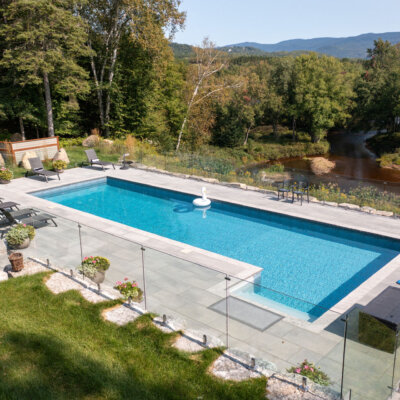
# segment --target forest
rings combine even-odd
[[[82,138],[95,131],[105,138],[122,139],[129,135],[152,145],[160,151],[200,151],[209,146],[228,149],[240,148],[262,153],[266,144],[281,143],[278,153],[268,158],[283,156],[285,146],[304,146],[306,154],[322,154],[327,151],[326,136],[330,130],[385,130],[388,139],[399,129],[400,103],[400,47],[378,39],[369,51],[367,60],[339,59],[314,53],[287,55],[281,57],[232,55],[218,50],[209,39],[193,49],[190,57],[178,58],[174,56],[170,46],[176,31],[184,28],[185,14],[179,10],[180,0],[95,0],[91,1],[61,0],[2,0],[0,11],[0,140],[7,140],[16,134],[24,139],[56,135],[66,139]]]

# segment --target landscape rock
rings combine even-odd
[[[109,300],[100,295],[93,290],[86,288],[81,288],[80,292],[81,294],[88,302],[93,303],[95,304],[101,302]]]
[[[53,161],[63,161],[67,163],[68,165],[70,162],[70,161],[68,157],[67,153],[64,148],[61,148],[55,155],[53,158]]]
[[[361,211],[372,214],[376,214],[376,212],[377,210],[371,207],[366,206],[362,206],[364,207],[361,207]]]
[[[58,272],[51,275],[49,279],[46,281],[46,285],[49,289],[51,291],[55,294],[62,293],[71,290],[79,290],[83,288],[83,286],[77,282],[65,275]]]
[[[329,160],[323,157],[316,157],[311,160],[311,169],[314,174],[319,176],[330,173],[335,167],[336,163]]]
[[[247,185],[239,182],[230,182],[226,184],[226,186],[239,188],[242,189],[246,189],[247,187]]]
[[[28,151],[26,152],[25,152],[21,160],[21,164],[24,169],[29,170],[31,169],[31,164],[30,166],[29,158],[33,158],[38,157],[35,151]]]
[[[6,268],[9,278],[16,278],[24,276],[26,276],[49,271],[49,269],[43,265],[34,261],[24,259],[24,267],[21,271],[15,272],[11,270],[11,265],[10,265]]]
[[[200,177],[200,180],[208,183],[215,184],[219,183],[219,180],[214,178],[210,178]]]
[[[205,349],[198,341],[191,339],[184,335],[180,335],[176,340],[173,345],[173,346],[179,350],[187,352],[192,352],[192,353],[201,351]]]
[[[210,371],[213,375],[221,379],[234,381],[238,382],[250,379],[256,378],[260,378],[262,375],[258,372],[248,368],[241,363],[234,361],[234,359],[230,357],[223,353],[212,365]]]
[[[5,162],[3,157],[0,153],[0,167],[1,167],[5,166]]]
[[[391,217],[395,214],[394,213],[389,211],[384,211],[378,210],[374,213],[377,215],[389,217]]]
[[[82,145],[82,146],[87,147],[93,147],[99,144],[100,140],[100,137],[97,135],[91,134],[93,135],[88,136],[87,138],[83,140]]]
[[[334,202],[330,202],[324,201],[324,204],[330,206],[334,207],[338,207],[338,203]]]
[[[141,315],[129,307],[125,305],[119,305],[117,306],[103,311],[103,318],[120,326],[125,325],[128,323],[133,321]]]
[[[344,203],[340,203],[338,206],[342,208],[353,210],[360,210],[360,206],[356,205],[357,204]]]
[[[0,282],[8,280],[8,276],[7,272],[3,271],[0,271]]]

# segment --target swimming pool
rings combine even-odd
[[[213,202],[211,208],[205,211],[192,207],[193,196],[109,177],[98,180],[32,193],[39,197],[146,231],[261,267],[263,270],[254,285],[247,285],[239,290],[239,294],[252,300],[260,299],[289,309],[293,309],[312,320],[321,315],[399,254],[400,250],[400,241],[336,227],[222,202]]]

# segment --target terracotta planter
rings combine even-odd
[[[11,246],[11,245],[9,246],[13,249],[24,249],[28,247],[29,247],[30,243],[30,239],[28,238],[24,240],[24,242],[19,245],[15,245]]]
[[[17,272],[21,271],[24,267],[23,260],[23,254],[21,253],[13,253],[9,255],[9,260],[11,264],[12,268],[12,271]]]
[[[0,184],[8,184],[12,181],[2,179],[0,179]]]
[[[105,271],[97,271],[93,278],[90,279],[97,284],[100,284],[104,282],[105,278]]]
[[[55,172],[59,173],[63,173],[65,171],[63,169],[59,170],[61,169],[55,169]]]

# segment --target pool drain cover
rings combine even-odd
[[[242,300],[235,297],[229,296],[228,299],[229,317],[254,328],[260,331],[264,331],[265,330],[280,320],[282,316]],[[223,299],[208,307],[212,310],[226,316],[226,299]]]

